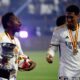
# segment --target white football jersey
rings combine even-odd
[[[60,63],[59,72],[59,76],[69,76],[67,77],[79,76],[80,78],[80,29],[79,27],[78,33],[77,48],[78,51],[76,55],[73,55],[73,50],[72,43],[71,42],[69,33],[67,28],[65,25],[65,27],[57,29],[54,30],[53,35],[51,41],[51,50],[53,50],[53,55],[54,53],[54,52],[58,50],[59,47],[60,62],[59,65]],[[73,37],[75,35],[75,31],[72,31]],[[51,52],[50,54],[52,54]]]
[[[14,55],[14,57],[10,59],[9,64],[10,62],[11,66],[12,64],[15,69],[17,74],[18,67],[18,63],[16,63],[16,61],[18,57],[19,54],[23,54],[23,52],[21,48],[20,42],[19,42],[18,38],[14,37],[15,38],[11,40],[4,32],[2,33],[0,33],[0,43],[12,43],[16,45],[17,47],[17,52],[15,57]],[[6,80],[8,79],[0,78],[0,80]],[[0,54],[3,54],[1,51],[0,49]],[[9,80],[13,80],[15,79],[11,79]]]

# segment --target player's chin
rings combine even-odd
[[[21,30],[20,27],[17,28],[12,31],[16,32],[19,32]]]
[[[19,32],[20,30],[21,29],[16,29],[16,32]]]

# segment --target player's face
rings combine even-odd
[[[15,16],[11,16],[9,20],[10,26],[9,24],[9,28],[12,30],[10,31],[19,32],[20,31],[21,23],[19,19],[14,15]]]
[[[68,14],[67,12],[66,18],[68,26],[69,25],[74,25],[77,21],[78,16],[76,16],[74,12],[69,12]]]

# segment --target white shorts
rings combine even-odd
[[[80,80],[80,70],[73,70],[75,69],[70,70],[66,68],[65,67],[64,63],[60,63],[59,73],[58,77],[59,75],[59,80],[76,80]],[[62,79],[61,78],[62,76]]]

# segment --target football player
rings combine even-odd
[[[14,76],[10,79],[9,80],[16,80],[18,68],[18,62],[17,61],[19,56],[23,56],[25,58],[24,61],[23,65],[25,66],[21,67],[19,68],[21,68],[27,71],[27,70],[31,70],[35,68],[36,64],[35,62],[28,58],[28,56],[24,55],[22,50],[21,47],[19,39],[16,37],[15,38],[15,33],[20,31],[21,23],[18,17],[12,12],[9,12],[5,14],[2,16],[2,23],[4,30],[4,32],[0,33],[0,43],[11,43],[16,45],[16,47],[14,49],[14,57],[11,58],[9,62],[14,68],[16,72],[15,71],[15,76]],[[1,77],[0,80],[7,80],[7,79]]]
[[[74,5],[71,5],[67,7],[66,10],[66,16],[65,14],[66,18],[66,22],[65,27],[61,27],[55,30],[54,30],[50,45],[47,56],[46,58],[48,63],[52,63],[53,61],[53,57],[54,59],[55,54],[59,47],[59,56],[60,54],[59,61],[60,59],[59,68],[59,80],[79,80],[80,78],[80,35],[79,37],[80,33],[80,25],[78,21],[79,19],[79,10],[78,6]]]

